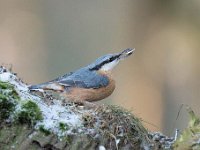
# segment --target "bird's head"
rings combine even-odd
[[[101,71],[111,71],[119,62],[119,61],[124,59],[131,55],[135,50],[136,49],[127,48],[129,49],[126,49],[119,53],[112,54],[108,54],[99,58],[93,63],[88,66],[90,70]]]

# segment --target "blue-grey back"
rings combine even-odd
[[[58,81],[57,82],[66,86],[71,87],[91,88],[98,88],[107,86],[109,83],[109,78],[107,76],[100,74],[95,71],[91,71],[86,67],[84,67],[72,73],[67,76],[66,76]]]

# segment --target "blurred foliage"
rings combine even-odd
[[[188,124],[188,127],[185,129],[183,131],[180,136],[176,141],[174,145],[174,148],[178,150],[187,150],[185,149],[199,150],[200,148],[200,119],[194,112],[191,108],[188,108],[188,112],[190,116],[190,120]]]

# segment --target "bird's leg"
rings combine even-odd
[[[82,101],[81,103],[87,108],[94,108],[92,109],[97,108],[100,106],[97,104],[86,101]]]
[[[80,106],[83,106],[88,109],[94,108],[93,109],[98,107],[98,104],[93,103],[86,101],[75,101],[74,103]]]
[[[95,109],[99,107],[99,105],[94,103],[89,102],[87,101],[79,100],[73,101],[75,100],[64,99],[63,102],[64,106],[67,102],[71,102],[78,106],[82,106],[87,109]]]
[[[43,92],[44,99],[45,101],[48,105],[52,105],[53,103],[54,98],[52,94],[47,92]]]

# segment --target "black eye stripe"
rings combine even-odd
[[[109,62],[112,62],[114,59],[112,56],[109,60]]]
[[[112,56],[112,57],[104,61],[98,65],[94,66],[96,67],[90,68],[91,72],[93,70],[98,70],[104,65],[108,63],[113,61],[119,57],[121,55],[115,55],[117,56]]]
[[[117,56],[119,55],[115,56],[114,56],[109,59],[110,63],[111,62],[120,56]]]

